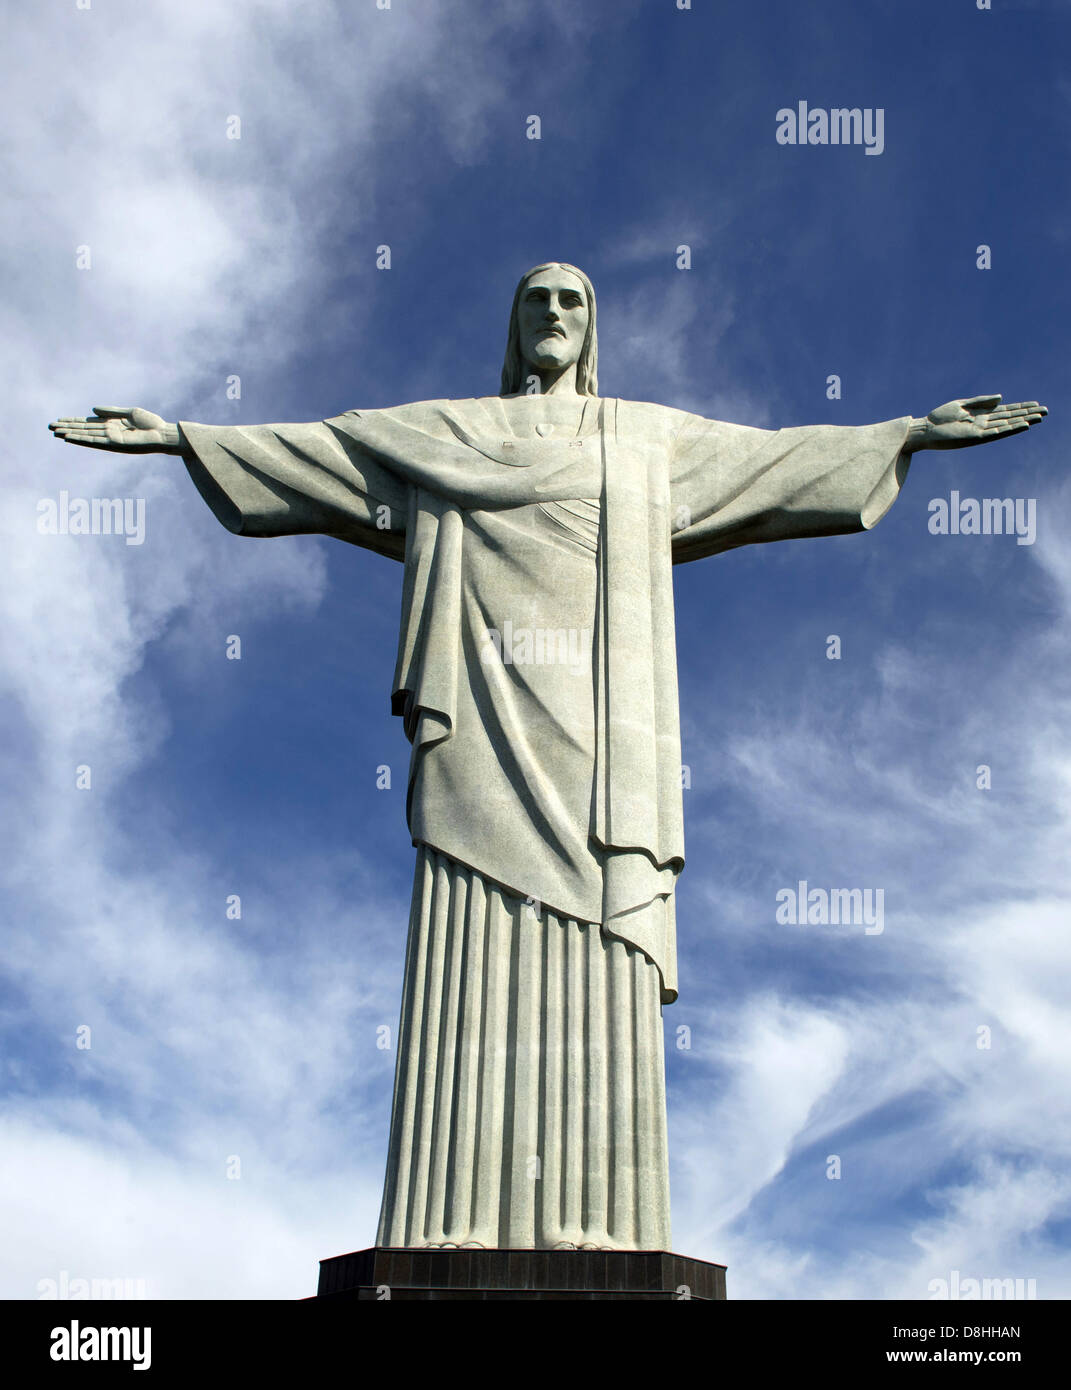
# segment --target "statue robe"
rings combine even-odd
[[[412,743],[406,815],[418,851],[381,1243],[670,1248],[660,1004],[677,997],[673,889],[684,855],[671,565],[745,544],[868,530],[888,511],[906,474],[908,418],[862,427],[819,426],[771,431],[726,424],[653,404],[587,397],[578,429],[537,435],[533,425],[550,402],[493,397],[357,411],[312,424],[216,427],[181,422],[189,473],[220,522],[242,536],[324,533],[404,562],[401,629],[392,701]]]

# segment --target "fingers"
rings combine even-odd
[[[48,425],[50,429],[56,430],[67,427],[94,428],[92,427],[104,428],[108,421],[119,420],[130,421],[135,408],[94,407],[94,417],[62,417]]]
[[[61,437],[69,437],[73,434],[91,434],[100,438],[112,437],[109,433],[109,423],[103,420],[68,418],[53,423],[48,426],[53,432]]]
[[[1048,412],[1047,408],[1035,401],[1004,404],[992,412],[992,416],[1003,416],[1024,415],[1036,417],[1037,419],[1044,418]]]
[[[996,423],[1004,420],[1028,418],[1032,421],[1040,420],[1048,412],[1034,403],[1026,403],[1013,406],[1002,406],[983,417],[990,423]]]
[[[56,437],[70,443],[105,449],[130,448],[129,439],[137,434],[127,421],[110,418],[92,418],[64,417],[48,426]]]
[[[988,411],[998,406],[1002,399],[1001,393],[986,395],[963,399],[957,403],[969,410],[977,410]]]
[[[1040,407],[1035,401],[1015,406],[1003,407],[978,420],[982,437],[988,439],[1021,432],[1040,422],[1047,413],[1044,407]]]
[[[1030,422],[1024,420],[988,427],[981,430],[981,435],[984,440],[988,440],[1024,432],[1030,428]]]
[[[63,433],[57,432],[57,436],[67,442],[85,446],[104,449],[116,447],[113,441],[101,433],[93,433],[82,431],[72,431]]]

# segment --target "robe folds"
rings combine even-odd
[[[591,925],[540,912],[457,863],[419,846],[403,990],[388,1157],[377,1245],[395,1247],[671,1249],[663,1029],[658,970],[643,952]]]
[[[656,404],[587,397],[578,429],[538,435],[516,422],[540,403],[488,398],[420,402],[384,410],[354,411],[316,423],[218,427],[180,421],[189,473],[219,521],[235,534],[261,537],[319,532],[404,562],[401,627],[392,703],[412,743],[406,810],[413,842],[468,868],[527,903],[625,942],[657,967],[663,1004],[677,996],[673,889],[684,862],[680,744],[671,566],[751,543],[849,533],[872,528],[891,506],[906,475],[909,417],[862,427],[820,426],[766,430],[723,423]]]
[[[611,399],[488,398],[349,412],[321,423],[220,428],[180,422],[187,468],[220,522],[243,536],[324,533],[404,562],[401,623],[392,705],[412,743],[406,810],[416,854],[387,1167],[377,1244],[411,1247],[671,1249],[662,1006],[676,998],[674,884],[685,860],[671,565],[744,544],[857,531],[874,525],[893,502],[907,469],[908,418],[860,428],[820,427],[769,431],[724,424],[659,406]]]

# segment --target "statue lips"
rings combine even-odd
[[[557,327],[548,328],[537,330],[533,338],[533,346],[538,349],[539,345],[551,337],[559,337],[566,339],[568,335],[563,328]]]

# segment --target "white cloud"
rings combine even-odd
[[[400,6],[357,13],[327,3],[145,4],[23,11],[8,23],[5,108],[19,163],[7,171],[0,231],[20,274],[0,309],[0,339],[8,395],[4,571],[0,611],[7,638],[0,687],[9,698],[6,875],[11,917],[0,950],[17,1001],[4,1020],[19,1044],[6,1073],[13,1100],[2,1142],[4,1248],[0,1292],[18,1298],[60,1269],[95,1277],[148,1277],[159,1296],[289,1296],[312,1291],[316,1259],[371,1239],[378,1208],[393,1054],[375,1048],[375,1027],[397,1020],[398,950],[408,902],[392,898],[362,859],[296,851],[264,887],[271,905],[256,935],[237,922],[204,923],[195,887],[212,873],[214,848],[160,802],[138,829],[156,855],[145,869],[120,826],[126,780],[167,740],[171,716],[165,694],[138,677],[155,642],[196,658],[189,623],[223,632],[235,607],[250,621],[319,604],[327,586],[323,543],[238,543],[210,519],[176,459],[124,459],[56,444],[44,428],[54,417],[120,403],[219,419],[224,378],[238,360],[254,382],[301,358],[307,304],[324,297],[339,260],[323,249],[360,229],[372,253],[381,163],[421,102],[457,163],[470,162],[493,132],[486,115],[507,98],[508,61],[494,83],[471,78],[495,71],[496,45],[531,19],[529,6],[497,7],[491,17]],[[149,538],[138,548],[113,537],[39,536],[36,503],[64,489],[76,496],[145,497]],[[73,790],[74,767],[92,765],[92,801]],[[241,1183],[223,1180],[223,1159],[236,1151],[245,1159]],[[293,930],[294,922],[331,923],[337,938]],[[76,1050],[74,1028],[91,1024],[93,1048]],[[226,139],[228,116],[241,116],[241,140]],[[76,269],[76,248],[85,246],[92,268]],[[359,336],[361,303],[344,310]]]
[[[341,1252],[348,1238],[356,1244],[378,1216],[379,1184],[351,1168],[318,1174],[313,1184],[278,1163],[272,1152],[219,1123],[190,1136],[190,1153],[170,1154],[132,1134],[122,1148],[85,1135],[76,1136],[18,1113],[7,1116],[0,1131],[0,1178],[5,1192],[19,1192],[20,1202],[5,1212],[5,1242],[0,1254],[0,1283],[7,1298],[40,1298],[39,1281],[69,1279],[144,1281],[146,1297],[175,1299],[300,1298],[315,1293],[318,1260]],[[227,1159],[237,1149],[242,1163],[238,1179],[227,1179]]]

